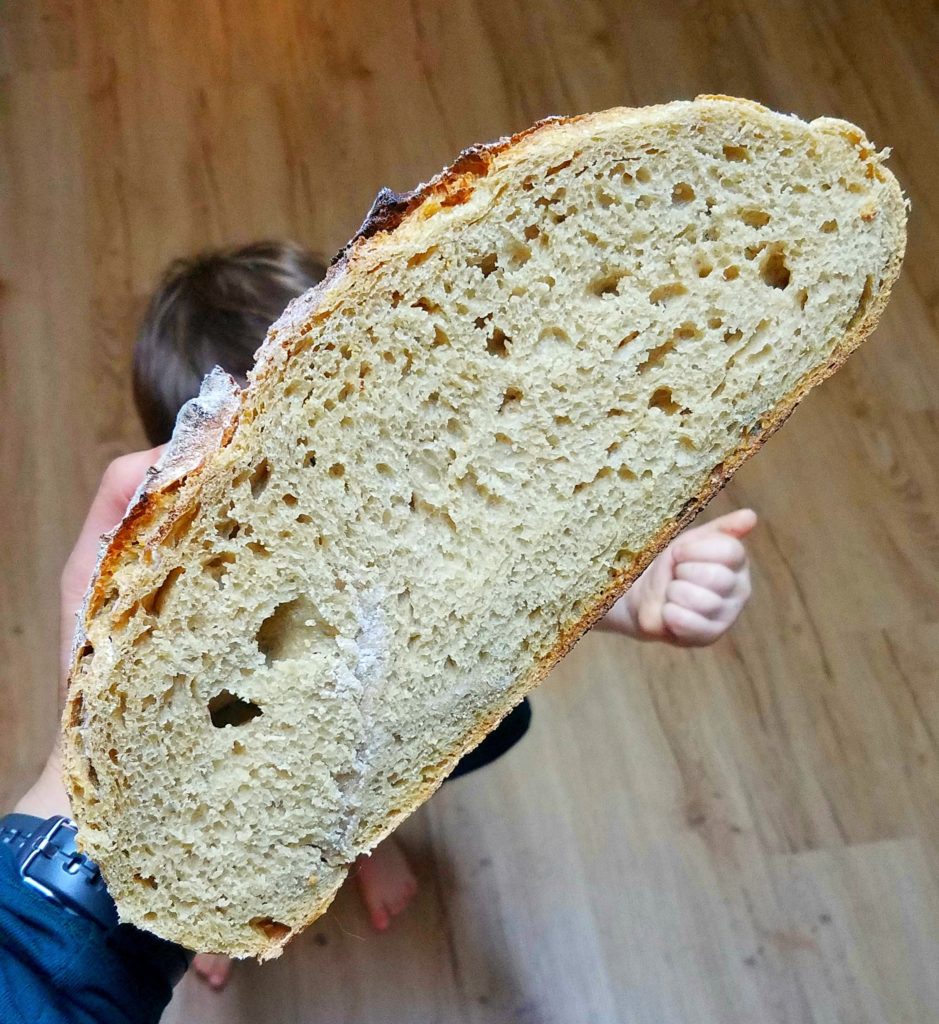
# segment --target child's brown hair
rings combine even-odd
[[[135,402],[149,440],[154,446],[169,440],[180,406],[198,393],[203,377],[217,364],[241,382],[253,364],[253,357],[268,328],[290,301],[324,278],[325,266],[310,252],[290,242],[267,241],[206,253],[191,259],[180,259],[171,264],[152,297],[137,336],[133,362],[133,385]]]

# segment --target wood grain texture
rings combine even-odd
[[[939,195],[932,184],[939,147],[939,20],[929,0],[756,3],[526,0],[431,2],[261,4],[12,0],[1,16],[0,350],[2,581],[0,588],[0,787],[5,809],[38,769],[55,730],[57,576],[105,462],[143,441],[129,398],[129,343],[147,293],[171,257],[224,242],[288,235],[328,255],[350,236],[380,185],[403,189],[431,175],[463,146],[523,128],[541,116],[720,92],[750,96],[777,109],[848,117],[895,151],[891,165],[914,202],[906,267],[878,333],[735,480],[715,511],[751,503],[764,518],[753,544],[756,595],[733,636],[708,651],[686,652],[591,635],[535,695],[535,723],[524,743],[493,767],[447,786],[401,830],[423,884],[416,907],[386,935],[371,934],[352,892],[273,965],[239,967],[229,990],[216,997],[190,978],[181,985],[166,1021],[532,1024],[876,1022],[926,1024],[939,1018],[939,523],[939,247]]]

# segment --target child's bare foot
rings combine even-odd
[[[393,837],[385,840],[368,856],[359,856],[355,866],[355,878],[363,904],[368,912],[372,926],[381,931],[387,929],[393,917],[402,912],[417,893],[417,882],[403,851]]]
[[[193,958],[193,968],[198,976],[216,991],[220,990],[227,984],[232,968],[232,959],[222,954],[200,953]]]

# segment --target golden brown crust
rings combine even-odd
[[[378,841],[438,788],[460,758],[476,746],[513,707],[542,680],[594,623],[598,621],[673,537],[693,519],[745,461],[759,450],[812,388],[833,373],[876,326],[901,266],[905,240],[903,217],[899,217],[894,254],[879,287],[826,363],[809,372],[760,422],[759,429],[746,437],[732,454],[710,472],[697,493],[635,559],[629,570],[619,571],[578,620],[565,626],[551,650],[505,694],[504,700],[483,719],[463,742],[449,751],[391,810],[382,828],[363,838],[370,843]],[[255,381],[278,372],[278,364],[300,346],[304,332],[332,311],[327,297],[365,251],[435,204],[445,206],[467,201],[476,182],[488,175],[495,157],[533,135],[594,116],[582,115],[575,118],[549,118],[511,137],[464,151],[453,165],[409,194],[397,195],[387,190],[380,193],[358,232],[337,255],[324,282],[289,309],[261,349]],[[157,481],[157,486],[142,490],[119,527],[107,540],[79,625],[80,638],[87,621],[100,610],[117,566],[133,547],[141,533],[165,517],[162,530],[169,530],[189,509],[179,493],[202,473],[209,451],[222,450],[230,441],[239,416],[245,411],[245,393],[240,396],[217,443],[182,475]],[[82,694],[80,684],[70,685],[64,723],[67,785],[86,782],[87,770],[81,748]],[[277,955],[296,930],[259,940],[254,953],[263,959]],[[766,108],[750,101],[721,96],[703,96],[698,99],[744,105],[754,113],[772,114]],[[332,901],[334,889],[312,906],[303,926],[315,920]],[[86,651],[77,644],[69,680],[74,682]],[[896,202],[904,202],[896,185]]]

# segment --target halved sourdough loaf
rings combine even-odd
[[[195,948],[268,957],[326,908],[356,855],[371,848],[432,793],[457,762],[539,680],[820,380],[831,374],[873,328],[901,265],[906,207],[897,183],[859,128],[827,117],[808,124],[742,100],[703,96],[696,101],[546,121],[513,138],[468,151],[449,169],[408,196],[384,192],[321,286],[295,301],[270,331],[248,388],[240,394],[219,370],[181,415],[173,444],[105,545],[79,624],[64,727],[68,782],[82,847],[99,862],[124,919]]]

